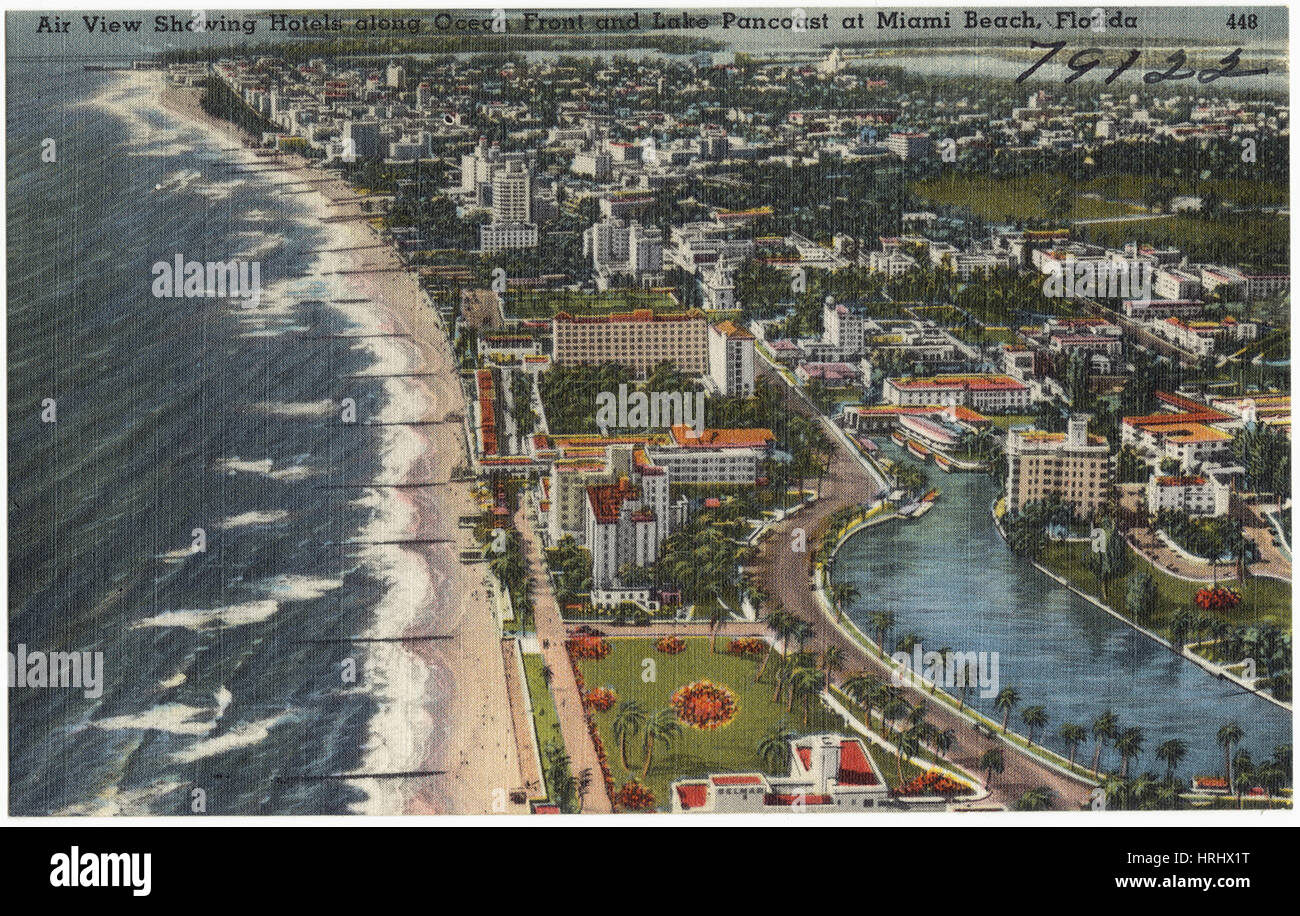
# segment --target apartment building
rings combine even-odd
[[[1070,417],[1066,433],[1054,433],[1025,427],[1009,429],[1005,451],[1008,467],[1006,506],[1009,513],[1019,512],[1029,503],[1055,497],[1071,505],[1077,515],[1087,517],[1100,508],[1106,500],[1110,484],[1109,448],[1104,438],[1087,434],[1087,415],[1076,414]]]
[[[725,395],[751,396],[754,392],[754,376],[755,340],[754,335],[731,320],[726,320],[710,327],[708,337],[709,363],[709,377],[718,390]]]
[[[670,362],[682,372],[700,374],[708,372],[707,321],[703,312],[695,308],[683,313],[656,314],[649,308],[598,316],[576,316],[560,311],[552,321],[555,363],[563,365],[598,365],[616,363],[642,373],[648,372],[662,362]]]

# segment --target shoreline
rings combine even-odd
[[[433,482],[435,487],[370,490],[358,499],[375,510],[365,539],[447,538],[450,544],[368,546],[363,559],[386,576],[389,585],[374,610],[369,638],[448,636],[452,638],[368,645],[360,677],[379,687],[359,769],[365,772],[424,771],[442,773],[385,786],[391,795],[382,793],[371,779],[354,783],[368,795],[355,814],[440,814],[527,813],[504,799],[521,781],[499,637],[479,572],[459,562],[459,550],[470,546],[458,524],[459,516],[478,512],[469,484],[450,481],[452,469],[467,457],[459,423],[431,426],[385,425],[382,430],[382,479],[389,482]],[[369,421],[398,424],[467,411],[450,345],[412,270],[404,270],[393,246],[370,247],[382,241],[347,181],[292,153],[256,158],[281,167],[259,172],[293,182],[311,181],[312,194],[297,195],[331,239],[327,247],[355,249],[330,254],[334,272],[347,270],[348,298],[365,298],[366,304],[330,304],[363,333],[403,333],[406,337],[369,339],[361,343],[374,357],[373,374],[428,372],[428,377],[384,377],[385,400],[380,414]],[[173,86],[163,73],[158,103],[184,121],[213,130],[242,147],[247,136],[240,128],[205,113],[198,104],[202,91]]]
[[[1133,630],[1157,643],[1174,655],[1192,663],[1214,677],[1230,681],[1247,692],[1292,713],[1292,704],[1257,690],[1218,666],[1194,654],[1179,650],[1168,640],[1153,631],[1147,629],[1109,606],[1100,598],[1085,591],[1043,565],[1035,558],[1029,562],[1037,570],[1095,607],[1127,625]],[[995,529],[1006,544],[1006,534],[994,510],[996,502],[989,508]]]

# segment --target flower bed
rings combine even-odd
[[[938,796],[947,797],[970,792],[970,787],[935,770],[928,770],[905,783],[899,787],[897,794],[904,796]]]
[[[584,707],[584,719],[595,749],[602,774],[606,795],[612,802],[615,792],[615,787],[606,752],[597,727],[588,710]],[[581,672],[578,667],[574,647],[575,640],[568,640],[570,662],[578,690],[580,695],[586,695],[585,681]],[[610,647],[605,642],[604,650],[607,655]],[[599,639],[594,637],[587,638]]]
[[[759,637],[744,637],[731,640],[727,648],[728,654],[743,656],[749,655],[754,656],[764,655],[768,649],[767,643]]]
[[[674,655],[686,650],[686,642],[677,636],[676,635],[661,637],[655,644],[656,650],[662,653]]]
[[[610,653],[610,647],[608,641],[601,637],[595,636],[581,636],[576,638],[568,640],[567,644],[571,658],[593,660],[604,659]]]
[[[592,690],[586,693],[585,698],[586,702],[589,707],[603,712],[608,710],[614,706],[617,701],[617,695],[611,688],[601,687]]]
[[[649,811],[654,809],[655,805],[654,794],[646,787],[642,785],[635,779],[624,784],[615,797],[615,802],[618,808],[627,811]]]
[[[1225,587],[1202,588],[1197,591],[1195,598],[1195,603],[1204,610],[1225,610],[1237,607],[1242,602],[1241,594],[1237,590]]]
[[[730,689],[707,680],[703,680],[679,688],[671,697],[671,704],[682,722],[696,728],[711,729],[727,725],[735,716],[738,708],[735,697]]]

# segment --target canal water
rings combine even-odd
[[[934,508],[919,520],[891,522],[863,530],[843,544],[834,567],[835,580],[853,582],[862,595],[848,613],[864,633],[875,636],[868,614],[881,609],[893,612],[898,622],[888,638],[890,648],[903,634],[918,633],[927,652],[949,647],[962,652],[998,652],[1000,686],[1014,686],[1021,699],[1011,718],[1011,729],[1025,733],[1018,712],[1027,705],[1044,704],[1049,719],[1043,744],[1065,755],[1069,751],[1055,733],[1064,721],[1090,725],[1107,708],[1117,713],[1120,729],[1137,726],[1145,732],[1144,752],[1130,764],[1130,773],[1166,769],[1153,753],[1161,742],[1178,736],[1189,744],[1179,775],[1221,774],[1223,754],[1214,737],[1223,724],[1235,720],[1246,733],[1242,745],[1258,761],[1270,755],[1276,745],[1291,743],[1291,720],[1288,711],[1219,680],[1066,589],[1011,552],[993,525],[989,507],[997,492],[996,483],[984,474],[945,474],[930,465],[931,482],[943,491]],[[1002,719],[991,697],[982,698],[972,689],[967,701],[995,720]],[[1118,755],[1112,749],[1103,754],[1102,768],[1119,766]],[[1089,764],[1093,750],[1091,737],[1075,758]],[[902,453],[890,444],[885,445],[892,458]]]

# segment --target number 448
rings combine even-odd
[[[1226,28],[1234,30],[1238,29],[1251,30],[1256,29],[1258,24],[1258,17],[1254,14],[1232,14],[1227,19]]]

